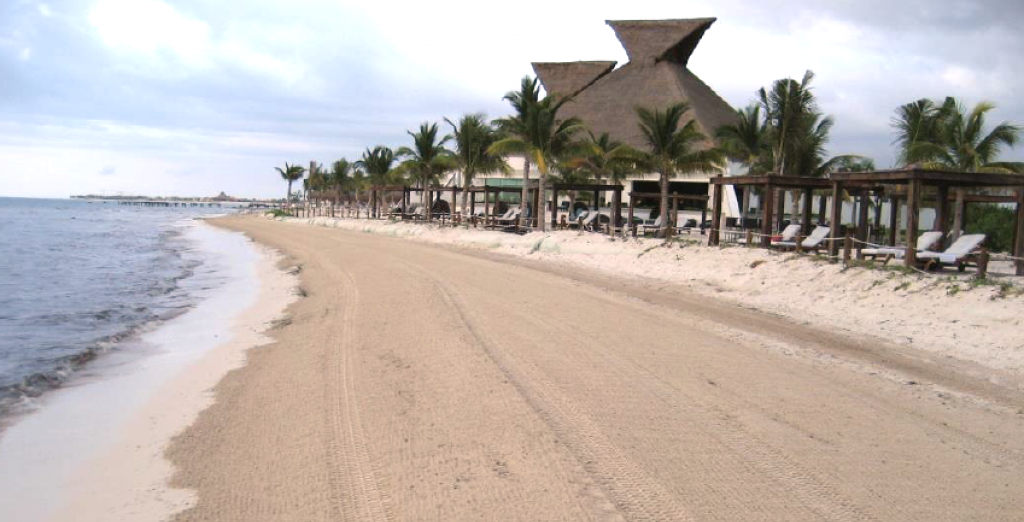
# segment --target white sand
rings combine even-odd
[[[972,285],[967,277],[957,276],[955,270],[935,275],[842,266],[804,256],[737,247],[719,248],[683,244],[665,248],[659,239],[610,240],[606,235],[562,231],[522,235],[397,222],[326,218],[283,218],[286,222],[339,228],[439,244],[482,249],[498,253],[596,269],[624,276],[650,278],[684,286],[705,294],[805,322],[849,332],[886,338],[892,342],[1024,375],[1024,297],[1018,292],[1004,298],[998,285]],[[994,282],[1021,284],[1020,278],[997,277]]]

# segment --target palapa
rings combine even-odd
[[[712,18],[642,21],[608,21],[629,57],[629,62],[616,70],[614,62],[533,63],[533,67],[548,94],[575,97],[563,107],[560,115],[580,118],[595,134],[608,133],[614,139],[638,148],[646,146],[638,124],[635,108],[640,106],[661,109],[680,102],[687,102],[691,109],[686,116],[687,120],[695,119],[700,129],[708,138],[701,146],[706,148],[713,145],[712,135],[720,126],[735,122],[736,111],[687,68],[688,60],[705,32],[716,19]]]

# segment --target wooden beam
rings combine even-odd
[[[831,203],[832,205],[830,223],[830,237],[832,240],[829,245],[828,252],[833,256],[838,254],[840,232],[842,217],[843,191],[843,182],[833,180],[832,187],[832,194]]]
[[[810,235],[811,215],[811,209],[813,198],[813,188],[805,188],[803,191],[803,208],[801,226],[801,235]]]
[[[720,239],[720,228],[722,209],[723,189],[723,185],[719,183],[713,183],[712,210],[712,220],[711,229],[709,232],[709,246],[719,245]],[[631,197],[629,215],[630,221],[632,227],[634,199]],[[634,229],[634,237],[635,235],[635,227]]]
[[[867,241],[868,218],[869,202],[869,192],[865,190],[861,192],[858,198],[859,200],[857,223],[857,239],[861,241]]]
[[[906,267],[913,267],[916,263],[916,253],[915,249],[918,233],[921,195],[922,187],[921,180],[917,179],[913,179],[908,182],[907,214],[908,222],[906,237],[906,253],[904,257],[904,263]]]
[[[1015,216],[1014,241],[1013,256],[1019,258],[1024,257],[1024,186],[1018,188],[1016,193],[1017,201]],[[1015,273],[1019,276],[1024,276],[1024,261],[1017,260]]]
[[[946,241],[949,230],[949,187],[946,185],[939,185],[937,188],[937,195],[936,218],[933,224],[933,230],[942,232],[941,244],[943,248],[947,245]]]
[[[899,223],[900,198],[895,197],[889,197],[890,209],[888,239],[888,245],[893,246],[897,245],[897,238]]]
[[[775,188],[769,185],[764,191],[761,205],[763,214],[761,232],[762,235],[761,240],[762,246],[767,248],[770,247],[770,236],[772,231],[773,219]]]

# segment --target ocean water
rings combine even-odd
[[[108,352],[132,350],[132,338],[192,308],[203,291],[221,283],[217,272],[204,269],[203,253],[196,250],[183,233],[198,216],[226,212],[220,208],[146,208],[88,201],[0,198],[0,423],[12,415],[32,409],[40,395],[63,384]]]

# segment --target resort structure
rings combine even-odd
[[[558,114],[564,118],[577,117],[596,135],[607,133],[614,140],[639,149],[646,149],[636,115],[636,107],[665,107],[685,101],[690,108],[683,121],[696,120],[699,129],[707,138],[701,148],[714,147],[713,135],[719,127],[734,122],[737,114],[732,107],[688,68],[689,60],[705,33],[717,19],[711,18],[666,20],[624,20],[607,22],[627,53],[628,62],[620,67],[613,61],[537,62],[531,64],[547,94],[571,97]],[[670,182],[670,192],[691,196],[706,196],[710,195],[709,178],[706,174],[681,173]],[[633,175],[626,181],[623,193],[623,204],[628,205],[631,194],[655,194],[659,191],[657,175]],[[514,174],[506,178],[482,177],[478,182],[496,185],[518,184],[522,176],[522,161],[513,162]],[[682,202],[680,209],[686,218],[697,218],[707,208],[705,199],[693,198]],[[734,216],[738,210],[735,195],[726,209],[726,216]],[[721,173],[729,175],[737,166],[731,165]]]

